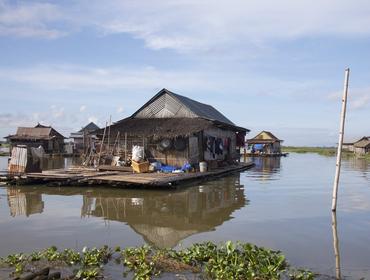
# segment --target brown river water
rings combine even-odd
[[[209,240],[216,242],[230,240],[248,242],[282,251],[292,265],[307,268],[324,275],[335,276],[336,270],[333,237],[333,232],[338,238],[341,273],[348,279],[370,279],[370,162],[362,159],[349,158],[343,161],[339,194],[336,228],[332,227],[331,198],[335,164],[335,158],[311,154],[292,154],[285,158],[254,158],[255,167],[242,173],[176,190],[131,190],[97,187],[60,187],[28,186],[18,187],[0,186],[0,257],[15,252],[29,252],[54,245],[60,248],[73,248],[80,249],[85,246],[133,246],[147,243],[161,247],[176,247]],[[49,168],[63,167],[72,164],[71,159],[58,159],[48,163]],[[0,158],[0,170],[6,168],[6,158]]]

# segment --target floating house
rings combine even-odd
[[[353,143],[353,149],[355,153],[360,155],[369,154],[370,152],[370,136],[366,136],[357,141]]]
[[[50,126],[46,126],[38,124],[34,127],[18,127],[16,134],[5,137],[9,142],[11,146],[11,149],[19,145],[23,145],[30,148],[32,147],[37,148],[41,146],[46,154],[60,154],[64,152],[64,141],[65,137],[53,128]]]
[[[94,122],[90,122],[90,123],[77,132],[71,133],[69,138],[73,139],[73,153],[81,154],[85,152],[85,150],[89,148],[89,147],[93,147],[97,138],[95,133],[94,132],[100,129]]]
[[[128,158],[133,146],[138,145],[144,147],[146,158],[150,161],[158,161],[163,164],[182,167],[185,163],[196,164],[203,161],[208,162],[208,167],[214,168],[240,158],[238,148],[244,146],[245,136],[249,130],[238,126],[213,107],[208,105],[174,93],[166,89],[162,89],[131,116],[121,120],[108,127],[104,136],[104,128],[99,131],[99,138],[104,140],[104,147],[110,151],[120,147],[120,151],[124,150],[125,157]],[[108,132],[111,140],[107,144]]]
[[[354,152],[354,143],[348,142],[344,142],[342,145],[342,150],[351,151],[349,152]]]
[[[246,143],[248,147],[247,151],[251,154],[277,155],[281,155],[281,143],[284,141],[279,139],[269,131],[262,131],[257,135],[253,138],[247,140]]]

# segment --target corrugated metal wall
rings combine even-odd
[[[11,159],[9,163],[8,170],[11,173],[24,173],[26,169],[27,163],[27,148],[23,147],[13,147],[11,155]]]

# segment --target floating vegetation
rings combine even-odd
[[[286,146],[282,147],[282,149],[283,152],[305,153],[315,153],[326,156],[335,156],[337,151],[338,150],[334,147],[299,147]],[[343,154],[347,154],[347,152],[343,150]],[[352,152],[351,155],[353,154]]]
[[[60,251],[54,246],[51,247],[39,252],[33,252],[30,254],[24,254],[22,253],[10,255],[0,259],[0,265],[2,266],[6,265],[15,268],[11,276],[19,276],[26,272],[34,272],[45,266],[57,268],[68,266],[72,268],[72,274],[67,277],[69,279],[97,279],[101,275],[100,271],[104,265],[108,262],[112,255],[112,251],[106,246],[99,249],[95,248],[89,249],[85,247],[81,253],[71,249],[67,249]]]
[[[281,279],[304,280],[314,279],[314,274],[310,271],[291,268],[281,252],[267,249],[247,243],[234,243],[229,241],[218,245],[210,242],[195,244],[188,248],[178,250],[168,249],[157,249],[147,245],[123,249],[118,247],[113,250],[105,246],[99,249],[95,248],[89,249],[85,247],[81,252],[70,249],[60,251],[55,247],[51,247],[39,252],[34,252],[30,254],[14,254],[0,259],[1,266],[13,267],[12,276],[21,276],[26,272],[33,272],[43,266],[53,267],[54,271],[68,266],[73,273],[63,276],[67,279],[103,279],[104,266],[110,261],[114,259],[117,264],[122,263],[124,268],[123,277],[131,277],[138,280],[144,280],[156,278],[160,278],[161,273],[165,272],[169,273],[190,272],[195,273],[203,279],[237,279],[254,280]]]

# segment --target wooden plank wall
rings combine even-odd
[[[164,152],[160,152],[157,148],[158,143],[159,145],[160,140],[155,140],[151,138],[146,138],[134,136],[127,136],[127,155],[130,159],[132,155],[132,147],[136,145],[143,146],[144,142],[145,152],[149,160],[157,160],[164,164],[172,165],[181,167],[191,158],[194,163],[198,162],[199,154],[198,147],[192,147],[191,152],[189,149],[189,141],[187,138],[187,148],[183,151],[177,151],[174,149]],[[114,152],[115,155],[119,154],[123,155],[125,148],[124,146],[125,140],[124,136],[120,136]],[[114,142],[117,136],[111,136],[110,146],[108,149],[108,144],[106,139],[103,149],[103,151],[113,150]],[[198,141],[196,136],[194,136],[191,141],[194,143]]]
[[[228,138],[231,140],[230,147],[229,151],[230,150],[231,154],[228,155],[226,150],[225,149],[223,155],[216,155],[214,159],[212,155],[208,150],[204,151],[204,158],[206,161],[221,160],[227,159],[227,156],[234,157],[235,157],[236,153],[236,136],[234,131],[227,130],[216,128],[212,128],[204,131],[204,137],[210,136],[223,139]]]

